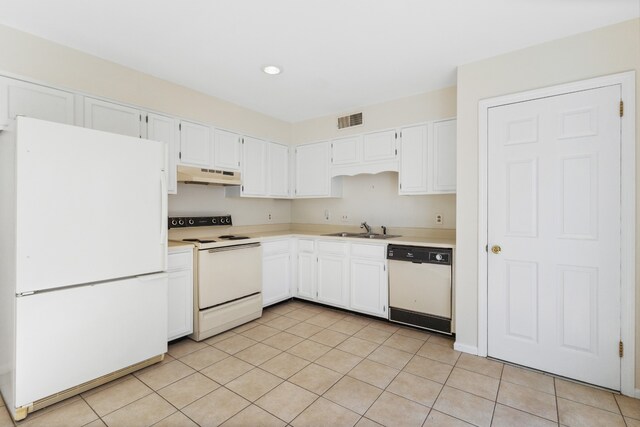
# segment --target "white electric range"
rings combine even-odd
[[[262,249],[259,242],[249,242],[249,237],[226,234],[217,236],[206,235],[181,239],[184,242],[192,243],[198,252],[195,258],[194,283],[194,331],[191,337],[197,341],[205,339],[260,317],[262,313]],[[169,218],[169,228],[183,228],[225,226],[232,226],[231,215],[195,217],[181,217]],[[205,234],[211,234],[210,227]]]

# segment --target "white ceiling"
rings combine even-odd
[[[331,114],[349,112],[359,107],[450,86],[456,84],[456,66],[517,49],[637,17],[640,13],[640,0],[296,0],[0,0],[0,23],[19,29],[290,122]],[[268,76],[260,71],[265,64],[278,64],[285,71],[279,76]]]

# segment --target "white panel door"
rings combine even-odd
[[[285,145],[273,143],[268,143],[268,175],[269,185],[268,194],[272,197],[289,197],[289,148]]]
[[[266,196],[267,192],[267,143],[259,139],[244,136],[242,144],[242,194],[254,196]]]
[[[0,77],[0,126],[8,125],[9,121],[14,119],[19,115],[66,124],[74,124],[74,94],[69,92],[8,78]]]
[[[167,225],[166,203],[165,154],[164,144],[159,142],[96,131],[90,129],[19,117],[17,123],[17,216],[20,220],[17,226],[17,293],[99,281],[163,271],[166,265]]]
[[[240,141],[241,137],[237,134],[219,129],[214,129],[214,141],[213,145],[214,149],[213,158],[213,164],[215,168],[232,171],[240,171]]]
[[[84,127],[128,136],[141,137],[141,111],[135,108],[121,105],[96,99],[85,97],[84,123]]]
[[[16,406],[26,405],[43,398],[161,354],[167,352],[167,274],[163,273],[87,286],[74,287],[17,298],[16,313]],[[91,252],[91,248],[84,247],[84,251]]]
[[[456,188],[456,120],[451,120],[441,121],[433,123],[433,136],[431,146],[431,192],[436,193],[450,193],[455,192]]]
[[[426,125],[410,127],[401,129],[399,177],[399,194],[419,194],[427,192],[427,169],[428,151],[427,138],[428,134]]]
[[[210,165],[211,140],[210,142],[210,128],[206,126],[185,121],[181,121],[179,126],[180,130],[180,142],[179,163],[187,165],[207,167]]]
[[[318,268],[317,281],[317,300],[336,306],[347,306],[348,302],[348,260],[345,256],[327,255],[319,255],[317,259]]]
[[[169,194],[175,194],[177,191],[176,170],[177,156],[176,148],[177,144],[177,124],[175,119],[157,114],[148,113],[146,118],[147,124],[147,138],[151,140],[163,142],[167,145],[168,158],[167,161],[167,190]]]
[[[492,108],[489,112],[488,192],[489,196],[488,219],[489,258],[488,263],[488,354],[494,357],[613,389],[620,390],[620,361],[618,353],[620,330],[620,120],[619,113],[620,87],[617,85]]]
[[[329,148],[328,143],[323,142],[297,146],[295,153],[295,168],[296,196],[329,196],[329,186],[330,182],[329,171]]]
[[[396,159],[396,136],[397,134],[395,130],[377,132],[364,135],[363,143],[362,158],[364,162],[372,162]]]

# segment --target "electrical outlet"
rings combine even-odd
[[[342,213],[341,217],[341,221],[344,222],[348,222],[349,220],[349,214],[347,213]]]
[[[268,220],[271,221],[272,219],[272,213],[268,213]]]
[[[443,224],[443,215],[441,214],[436,214],[435,216],[435,220],[436,224],[441,225]]]

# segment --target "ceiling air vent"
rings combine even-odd
[[[361,112],[338,118],[338,129],[341,129],[361,125],[363,124],[363,115]]]

